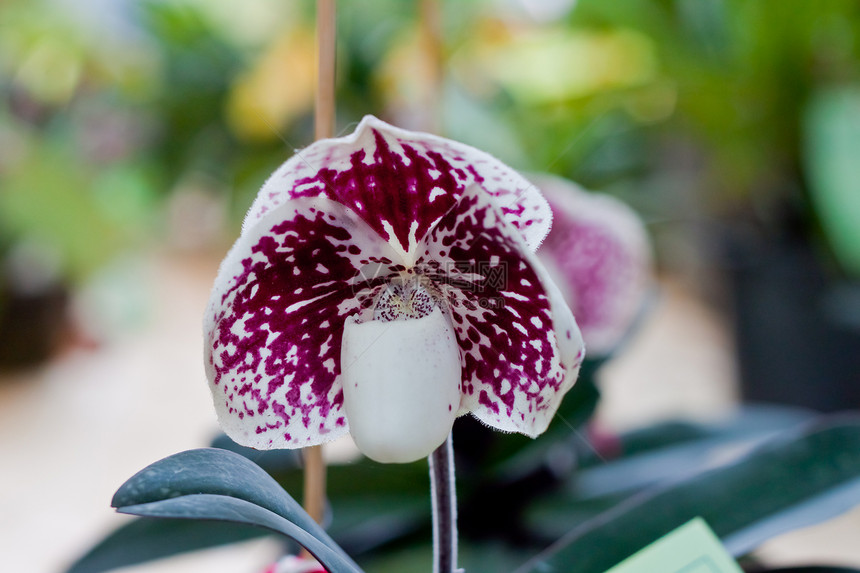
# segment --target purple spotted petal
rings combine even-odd
[[[238,443],[260,449],[307,446],[334,439],[347,431],[340,374],[341,342],[345,318],[367,305],[383,280],[364,281],[360,273],[370,264],[381,263],[387,267],[397,256],[357,215],[344,206],[322,198],[298,198],[280,204],[241,235],[221,267],[212,292],[204,323],[207,374],[222,429]]]
[[[367,116],[352,136],[315,143],[285,163],[265,184],[247,217],[241,236],[223,264],[211,297],[205,323],[207,372],[222,428],[238,443],[258,448],[299,447],[327,441],[346,432],[342,372],[354,372],[340,363],[346,318],[360,314],[367,321],[377,297],[394,277],[426,275],[429,297],[438,296],[456,331],[463,391],[457,413],[470,412],[489,425],[534,436],[545,430],[565,391],[574,383],[584,352],[579,330],[560,293],[532,252],[547,232],[551,218],[549,207],[536,188],[493,158],[470,147],[429,135],[403,131]]]
[[[491,199],[473,186],[467,190],[458,206],[435,227],[422,260],[429,275],[436,276],[448,300],[460,346],[463,370],[461,412],[471,411],[479,420],[498,429],[536,436],[545,430],[564,394],[575,381],[584,353],[581,337],[572,315],[536,257],[524,244],[519,232],[507,223]]]
[[[571,182],[558,178],[543,176],[531,178],[546,195],[554,211],[553,228],[539,252],[540,257],[561,289],[577,320],[590,353],[604,355],[612,351],[628,331],[644,303],[652,281],[652,259],[648,238],[642,222],[628,206],[609,196],[587,193]]]
[[[319,141],[298,152],[275,172],[262,188],[246,219],[244,233],[270,211],[290,198],[305,197],[327,197],[352,209],[381,237],[388,241],[407,263],[413,263],[422,249],[421,242],[437,222],[459,201],[466,187],[476,185],[493,197],[504,218],[522,233],[526,243],[534,250],[546,236],[551,223],[551,211],[539,192],[516,172],[489,155],[466,145],[428,134],[407,131],[389,125],[371,116],[366,116],[353,133],[345,137]]]

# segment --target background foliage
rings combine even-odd
[[[699,268],[722,257],[723,238],[746,254],[800,244],[811,253],[822,279],[855,285],[860,275],[860,164],[854,158],[860,135],[860,4],[852,0],[587,0],[545,3],[479,0],[459,3],[443,2],[444,90],[439,103],[444,134],[484,149],[522,170],[552,172],[624,198],[650,222],[663,268]],[[165,0],[72,3],[64,0],[7,0],[0,7],[0,363],[37,362],[50,354],[65,295],[127,254],[169,248],[222,252],[261,183],[283,159],[312,140],[313,9],[312,2]],[[770,447],[769,455],[724,466],[721,478],[774,470],[766,463],[800,451],[817,486],[802,492],[785,485],[773,503],[743,523],[721,524],[725,537],[768,519],[788,519],[780,512],[833,491],[853,493],[855,421],[820,434],[797,429],[811,413],[748,414],[726,427],[671,424],[620,437],[613,451],[590,450],[579,436],[598,398],[588,372],[566,403],[562,422],[535,444],[457,423],[464,563],[470,571],[508,570],[571,529],[583,528],[574,548],[613,529],[587,528],[592,518],[645,490],[688,487],[711,493],[705,454],[730,444],[749,444],[792,427],[793,439]],[[418,127],[426,115],[421,96],[430,81],[413,2],[340,2],[338,67],[338,130],[345,131],[368,112],[407,127]],[[407,570],[429,558],[425,471],[422,465],[385,469],[364,462],[332,470],[333,537],[372,571]],[[78,564],[76,571],[105,570],[113,565],[246,538],[258,531],[198,524],[138,521],[109,538]],[[265,458],[245,451],[296,495],[299,472],[290,454]],[[656,520],[642,534],[657,535],[693,510],[656,512],[646,503],[637,509]],[[859,317],[857,296],[838,298],[836,314]],[[726,495],[741,508],[758,495],[738,485]],[[41,322],[24,312],[34,300],[49,311]],[[668,484],[681,473],[691,478],[684,484]],[[616,526],[630,527],[622,514]]]

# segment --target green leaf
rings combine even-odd
[[[332,573],[360,573],[361,569],[335,548],[284,517],[249,501],[223,495],[207,494],[194,494],[137,505],[117,507],[118,512],[147,517],[156,517],[182,519],[208,519],[259,526],[282,534],[296,541],[304,547]]]
[[[278,483],[258,466],[241,455],[221,449],[207,448],[182,452],[160,460],[137,473],[118,489],[111,503],[112,507],[123,508],[184,496],[203,493],[227,496],[248,502],[270,511],[288,520],[315,537],[321,540],[357,569],[355,564],[328,535]]]
[[[134,519],[111,534],[91,549],[68,569],[65,573],[100,573],[122,567],[134,565],[191,551],[205,549],[231,543],[244,541],[266,535],[260,528],[220,522],[158,519]]]
[[[507,573],[511,568],[511,563],[517,563],[528,557],[529,550],[496,541],[475,541],[462,539],[458,549],[458,568],[469,573]],[[394,548],[382,554],[370,556],[365,563],[366,570],[381,573],[428,572],[432,571],[432,545],[429,541],[420,542]]]
[[[409,464],[380,464],[363,457],[347,464],[329,466],[327,470],[327,497],[334,510],[328,532],[352,557],[412,534],[429,525],[431,518],[428,497],[428,478],[426,461],[422,460]],[[213,441],[213,446],[239,453],[256,463],[274,478],[287,491],[300,491],[303,486],[303,473],[300,466],[300,457],[293,451],[285,450],[259,451],[237,445],[223,434]]]
[[[239,454],[253,462],[284,486],[277,478],[277,474],[295,471],[302,476],[302,455],[300,450],[279,449],[275,450],[257,450],[239,445],[225,434],[220,433],[210,442],[210,447],[229,451]],[[300,482],[296,487],[302,487]],[[289,487],[283,487],[289,491]]]
[[[359,557],[371,552],[378,552],[381,547],[401,542],[406,539],[422,537],[425,531],[429,531],[432,517],[427,492],[426,480],[422,480],[424,491],[421,495],[390,495],[380,494],[375,488],[364,494],[357,494],[331,503],[335,510],[330,528],[331,534],[351,555]]]
[[[818,414],[811,410],[790,406],[765,404],[741,406],[727,419],[709,423],[697,423],[686,421],[667,421],[628,432],[620,436],[622,455],[626,457],[704,439],[718,439],[729,440],[744,439],[770,433],[796,428],[801,424],[812,422]]]
[[[329,534],[352,556],[414,532],[430,522],[430,508],[427,498],[427,467],[424,461],[413,464],[382,465],[363,458],[348,465],[329,466],[327,474],[328,494],[331,504],[335,509]],[[220,522],[161,519],[136,519],[119,528],[101,541],[72,566],[67,573],[96,573],[198,550],[242,541],[267,534],[258,528]],[[283,488],[289,491],[300,491],[303,480],[299,454],[290,450],[257,451],[237,445],[221,433],[212,443],[213,447],[238,453],[249,459],[278,480]]]
[[[528,506],[525,514],[527,527],[542,539],[557,539],[575,527],[621,503],[635,493],[658,484],[676,480],[678,476],[693,475],[713,466],[713,460],[725,456],[726,452],[748,451],[752,447],[787,431],[795,431],[815,418],[811,411],[790,407],[765,405],[743,407],[732,417],[715,423],[701,424],[677,421],[669,421],[620,435],[613,449],[617,457],[607,460],[598,456],[600,452],[584,448],[577,452],[578,470],[561,489],[546,492]]]
[[[818,522],[843,512],[860,501],[860,417],[840,417],[826,425],[820,425],[772,440],[733,462],[644,491],[574,529],[564,538],[518,569],[518,573],[566,571],[575,564],[577,573],[600,573],[694,517],[702,516],[735,555],[743,554],[774,535]]]
[[[742,408],[737,415],[719,423],[703,424],[668,422],[628,433],[619,437],[621,457],[601,464],[590,463],[581,470],[572,486],[580,499],[634,491],[666,480],[700,471],[722,452],[731,449],[747,448],[811,421],[813,414],[804,410],[784,407],[758,406]]]
[[[423,527],[429,527],[431,520],[428,492],[429,483],[426,459],[408,464],[381,464],[364,458],[348,464],[329,466],[327,470],[327,495],[333,511],[329,532],[351,555],[356,556],[391,542],[414,534]],[[300,472],[295,471],[290,474],[274,474],[282,484],[292,487],[299,487],[303,478]]]
[[[837,258],[844,268],[855,277],[860,277],[860,172],[860,164],[857,160],[857,150],[860,146],[860,89],[856,86],[848,89],[822,91],[814,97],[808,107],[805,119],[805,163],[808,174],[811,196],[821,224]]]

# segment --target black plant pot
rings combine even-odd
[[[51,358],[59,348],[68,329],[68,321],[67,314],[69,298],[68,288],[57,280],[31,289],[17,287],[14,280],[0,270],[0,372],[35,367]]]
[[[743,397],[745,401],[770,402],[801,406],[827,412],[860,407],[860,285],[834,281],[829,278],[812,248],[803,241],[788,241],[764,246],[734,242],[730,254],[736,325],[736,337]]]

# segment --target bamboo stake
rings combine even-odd
[[[316,139],[330,138],[334,135],[335,120],[336,34],[336,0],[317,0],[317,35],[318,63],[317,86],[315,113],[315,131]]]
[[[336,9],[335,0],[317,0],[317,87],[315,103],[315,139],[328,138],[334,136],[335,118],[335,81]],[[304,448],[303,454],[305,467],[304,476],[304,507],[308,514],[319,523],[323,522],[326,503],[326,466],[323,458],[322,445]]]
[[[442,129],[441,103],[443,94],[443,47],[441,25],[441,12],[438,0],[421,0],[419,6],[419,27],[422,47],[428,66],[429,77],[427,91],[423,96],[422,107],[425,115],[426,125],[422,127],[430,132],[439,134]]]

